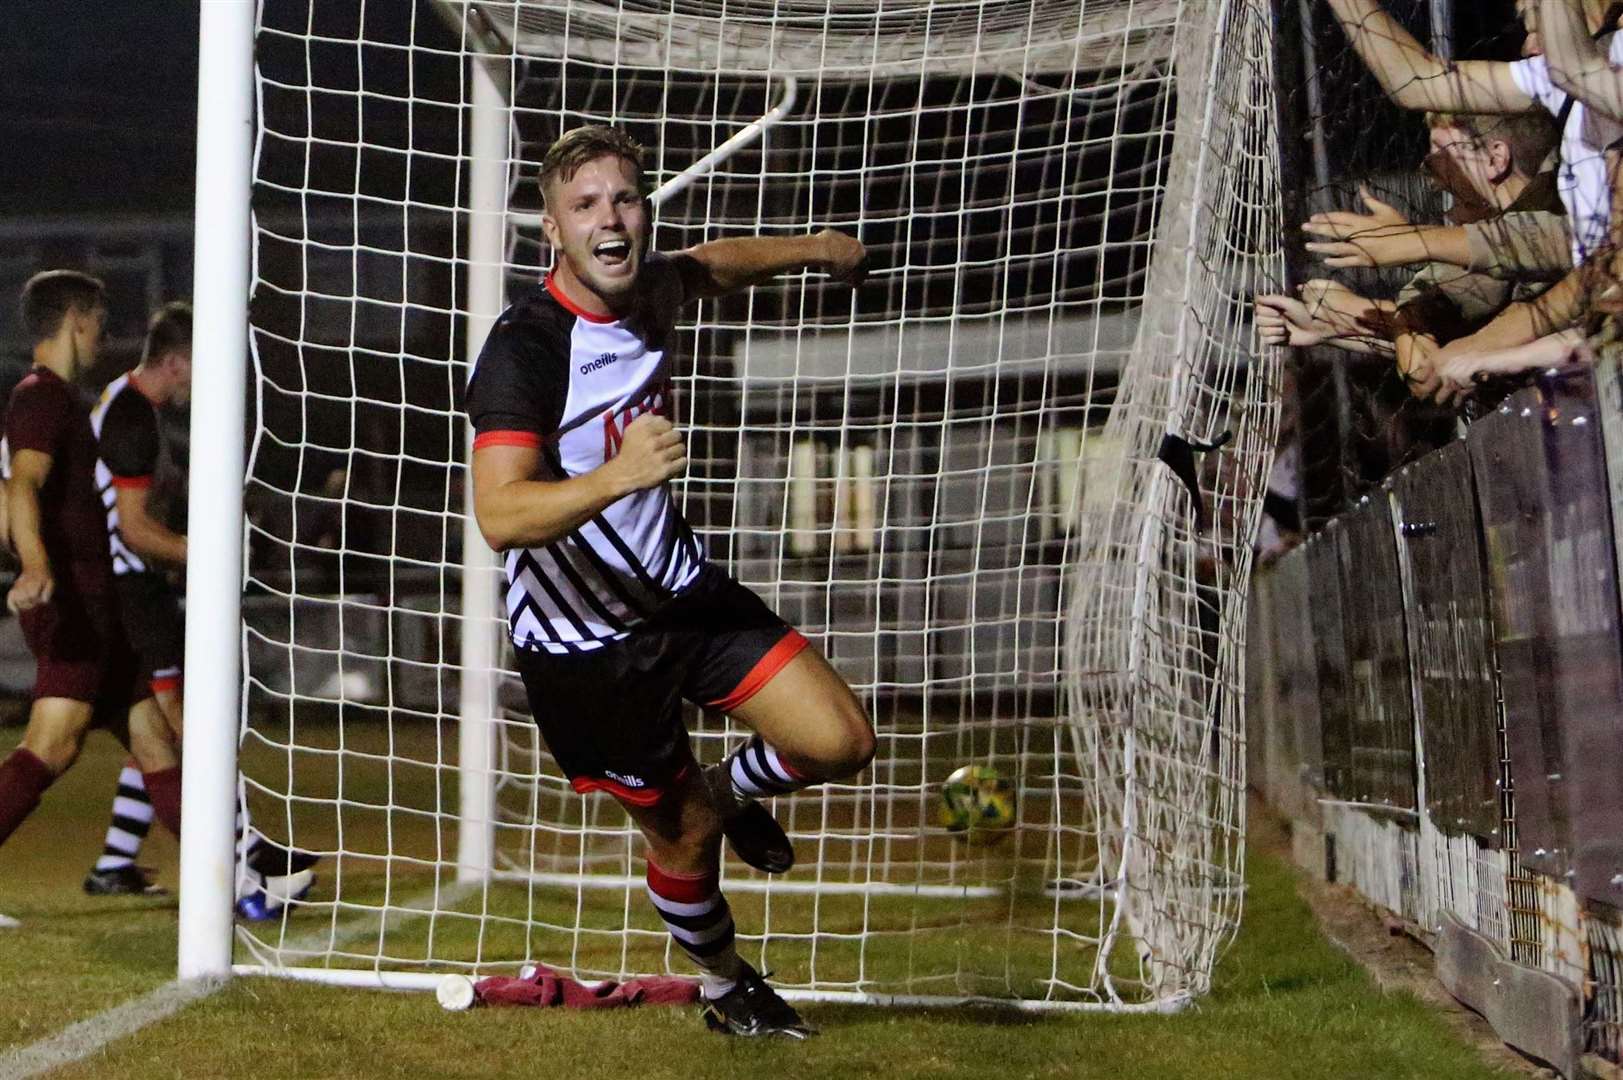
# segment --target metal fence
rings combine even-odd
[[[1613,355],[1592,373],[1543,377],[1470,426],[1464,439],[1408,464],[1256,579],[1250,653],[1252,786],[1318,844],[1299,844],[1298,852],[1323,852],[1322,872],[1404,919],[1436,952],[1439,975],[1454,994],[1489,1018],[1505,1040],[1574,1077],[1584,1058],[1619,1062],[1623,925],[1623,635],[1620,631],[1618,527],[1623,507],[1623,376]]]

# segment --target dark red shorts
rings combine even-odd
[[[76,568],[71,564],[58,574],[51,602],[19,614],[19,624],[36,662],[35,699],[55,697],[90,703],[95,706],[97,724],[121,725],[130,705],[151,695],[134,651],[127,642],[121,622],[116,594],[110,586],[110,573],[100,573],[98,568]]]
[[[627,803],[645,807],[656,803],[691,769],[694,760],[681,715],[681,700],[725,710],[742,706],[810,642],[776,615],[758,596],[717,568],[707,567],[700,579],[651,620],[632,629],[626,637],[589,652],[558,655],[535,649],[515,650],[533,716],[552,754],[576,791],[604,790]]]

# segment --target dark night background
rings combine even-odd
[[[7,214],[181,211],[191,210],[195,137],[198,7],[183,0],[125,0],[109,3],[92,0],[16,0],[6,5],[6,32],[0,38],[0,111],[0,191],[7,192]],[[1493,52],[1494,29],[1507,24],[1510,1],[1456,3],[1460,41],[1479,54]],[[1502,48],[1514,48],[1515,34],[1500,35]]]
[[[288,286],[256,297],[256,321],[288,332],[258,341],[271,389],[264,400],[266,429],[284,436],[290,470],[298,447],[329,447],[330,464],[384,492],[423,487],[426,513],[438,524],[449,503],[441,476],[416,484],[395,470],[404,446],[452,446],[449,429],[431,420],[396,423],[400,394],[435,410],[452,408],[444,363],[458,355],[457,321],[440,314],[461,289],[450,268],[459,249],[451,215],[401,210],[401,199],[452,206],[458,181],[455,164],[411,153],[426,147],[453,153],[458,141],[460,81],[456,57],[421,53],[413,65],[382,49],[366,59],[365,89],[376,91],[364,115],[329,101],[306,133],[299,93],[267,88],[266,107],[289,119],[267,147],[262,174],[308,191],[311,222],[285,228],[286,239],[261,241],[262,274]],[[0,183],[6,213],[0,221],[1,391],[24,363],[11,300],[26,274],[50,265],[80,266],[104,276],[113,291],[114,321],[102,378],[132,364],[146,310],[190,291],[198,6],[184,0],[24,2],[7,5],[7,30],[0,38]],[[998,218],[1007,174],[990,166],[956,185],[909,191],[882,172],[837,176],[816,187],[776,181],[763,208],[770,222],[864,222],[864,239],[892,263],[928,264],[930,272],[879,277],[858,299],[858,320],[931,306],[939,292],[965,312],[1008,295],[1119,303],[1131,297],[1144,267],[1128,239],[1146,234],[1151,205],[1114,189],[1061,191],[1046,173],[1021,174],[1020,188],[1055,193],[1030,220]],[[1315,5],[1319,54],[1330,101],[1344,104],[1328,131],[1339,184],[1416,157],[1425,135],[1419,123],[1373,122],[1369,107],[1384,108],[1321,5]],[[306,26],[339,42],[311,48],[312,59],[343,83],[354,60],[359,4],[267,0],[262,22],[272,30],[258,45],[266,71],[295,83],[303,75]],[[1512,56],[1518,44],[1510,0],[1455,0],[1455,36],[1462,56]],[[395,0],[364,9],[368,39],[455,50],[456,39],[426,4]],[[965,121],[931,137],[996,161],[1004,138],[1022,123],[1053,125],[1059,118],[984,109],[942,113]],[[964,90],[945,79],[863,100],[837,84],[824,88],[825,106],[854,116],[956,104]],[[1161,162],[1142,134],[1156,127],[1153,92],[1134,104],[1143,119],[1097,118],[1116,125],[1115,179],[1138,176],[1151,191]],[[860,122],[836,130],[852,165],[882,163],[903,177],[909,131]],[[974,209],[971,248],[959,247],[960,224],[949,215],[886,231],[874,203],[946,205],[967,191]],[[795,291],[762,294],[745,318],[759,324],[820,317],[825,295],[814,288],[806,306]],[[699,186],[689,209],[670,207],[663,244],[690,243],[712,234]],[[654,132],[677,161],[715,144],[720,128],[671,123]],[[666,81],[627,79],[604,109],[655,110]],[[262,188],[255,196],[263,224],[300,216],[299,198]],[[587,100],[577,86],[538,65],[539,74],[578,110]],[[778,136],[784,165],[811,160],[789,125]],[[701,339],[688,351],[701,368],[727,353],[726,341]],[[1392,0],[1424,38],[1428,0]],[[1037,246],[1062,233],[1074,256],[1056,263]],[[321,232],[339,238],[331,257],[312,255],[307,242]],[[1102,227],[1114,242],[1103,268],[1090,251]],[[363,231],[382,255],[341,250]],[[423,104],[409,110],[390,105],[383,96],[410,92]],[[695,83],[696,116],[712,115],[705,85]],[[329,461],[286,487],[320,484]],[[543,93],[542,128],[563,103]],[[849,318],[841,292],[826,314],[837,321]],[[376,510],[397,527],[398,497]],[[1006,262],[989,239],[1008,228]],[[740,156],[742,169],[765,169],[759,154]],[[279,474],[285,469],[268,449],[259,464]],[[370,149],[358,155],[339,144],[358,136]],[[1074,142],[1101,134],[1080,129],[1058,137]],[[1068,170],[1075,176],[1100,172],[1091,161]],[[334,141],[307,147],[303,134]],[[544,145],[548,130],[526,134]],[[956,269],[967,256],[981,268]],[[843,404],[834,420],[851,424]]]
[[[93,0],[23,1],[7,4],[5,33],[0,38],[0,124],[0,190],[10,193],[8,212],[60,214],[174,210],[188,213],[192,203],[195,136],[198,12],[196,4],[175,0],[100,2]]]

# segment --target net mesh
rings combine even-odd
[[[1216,952],[1237,926],[1241,893],[1244,586],[1276,425],[1276,360],[1254,355],[1245,304],[1281,280],[1269,10],[1260,0],[1122,2],[359,4],[351,10],[262,0],[258,52],[260,123],[255,185],[254,424],[249,506],[242,773],[257,824],[274,839],[324,853],[321,885],[272,924],[239,928],[239,952],[254,964],[345,972],[502,971],[536,960],[594,979],[685,968],[643,895],[642,845],[612,799],[575,795],[542,744],[511,672],[459,669],[463,638],[505,631],[458,615],[464,566],[498,586],[489,552],[462,550],[465,427],[457,408],[466,374],[469,64],[487,65],[509,106],[504,264],[509,294],[532,286],[551,259],[537,229],[536,167],[552,138],[583,122],[619,123],[650,148],[652,180],[663,185],[777,105],[784,113],[753,142],[660,196],[653,246],[668,251],[722,237],[840,228],[864,240],[875,271],[855,292],[808,272],[689,310],[678,334],[674,405],[692,460],[674,495],[710,554],[821,647],[873,716],[880,751],[862,775],[774,802],[800,854],[795,871],[771,880],[729,859],[723,873],[746,955],[800,994],[1017,999],[1061,1005],[1160,1006],[1206,990]],[[485,771],[457,763],[458,695],[467,680],[493,680],[497,730],[491,863],[458,873],[459,795]],[[951,834],[938,820],[942,780],[964,764],[992,765],[1015,791],[1014,827],[990,836]],[[715,762],[746,733],[725,716],[689,709],[697,758]],[[1220,451],[1189,451],[1189,487],[1158,454],[1230,437]]]

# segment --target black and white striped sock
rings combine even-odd
[[[135,864],[143,842],[149,831],[154,817],[153,807],[144,785],[141,772],[133,760],[127,760],[120,773],[111,822],[106,835],[103,852],[95,864],[95,871],[118,870]]]
[[[718,871],[690,874],[667,871],[650,861],[647,868],[647,886],[651,900],[672,937],[700,970],[705,998],[713,999],[732,991],[741,975],[743,964],[736,950],[734,922],[728,904],[719,889]]]
[[[726,763],[734,796],[740,802],[782,795],[803,789],[817,782],[794,770],[760,735],[756,734],[730,756]]]

